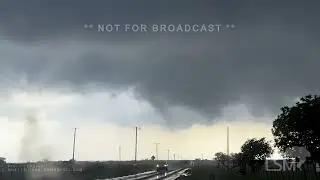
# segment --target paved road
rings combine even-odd
[[[178,169],[173,171],[172,171],[164,174],[155,176],[147,179],[145,180],[160,180],[158,179],[167,180],[174,180],[177,179],[173,177],[179,177],[174,175],[178,174],[182,170],[184,169]]]

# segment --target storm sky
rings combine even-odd
[[[244,0],[240,1],[223,0],[193,1],[186,0],[174,1],[164,0],[160,1],[104,0],[54,0],[35,0],[23,1],[1,0],[0,5],[0,78],[2,104],[0,110],[0,117],[9,117],[9,122],[16,123],[16,119],[21,119],[26,108],[37,108],[47,113],[54,121],[72,124],[78,121],[103,122],[127,127],[137,125],[153,125],[171,129],[185,129],[198,125],[214,125],[218,123],[249,119],[256,122],[270,124],[282,106],[292,103],[296,98],[309,94],[319,93],[320,87],[319,77],[320,51],[319,0],[303,1],[288,0],[278,1],[273,0],[265,1]],[[126,24],[145,24],[149,25],[162,24],[221,24],[220,32],[127,32],[123,30]],[[98,32],[97,28],[98,24],[120,24],[120,32]],[[235,28],[225,28],[232,24]],[[93,28],[84,28],[89,24]]]

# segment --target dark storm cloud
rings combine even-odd
[[[0,25],[1,39],[10,39],[0,46],[7,50],[2,50],[1,68],[5,67],[11,73],[18,70],[27,74],[31,82],[55,86],[66,85],[70,88],[81,90],[86,84],[97,83],[109,88],[124,88],[135,85],[137,95],[149,101],[163,112],[169,107],[177,105],[187,107],[209,116],[218,115],[222,107],[242,102],[252,108],[252,112],[258,114],[266,110],[275,112],[290,99],[310,93],[319,93],[320,88],[318,68],[320,64],[319,53],[319,33],[318,17],[320,17],[318,1],[232,1],[228,0],[218,1],[104,1],[33,1],[26,3],[14,1],[4,1],[0,7]],[[237,28],[217,33],[179,34],[171,33],[167,34],[155,33],[144,34],[116,33],[96,33],[83,28],[86,23],[96,24],[101,23],[107,24],[144,23],[148,24],[165,23],[219,23],[223,24],[234,23]]]

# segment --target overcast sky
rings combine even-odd
[[[140,125],[146,139],[141,141],[141,158],[146,158],[154,153],[154,142],[161,141],[164,148],[169,148],[187,158],[194,158],[201,155],[201,150],[206,151],[209,159],[215,151],[225,151],[226,144],[214,139],[225,131],[226,123],[235,128],[232,148],[237,152],[246,138],[258,136],[272,138],[270,132],[271,124],[282,106],[292,103],[296,98],[312,93],[320,93],[319,70],[319,35],[319,1],[313,0],[308,1],[282,0],[256,1],[250,0],[236,1],[226,0],[196,1],[182,0],[173,2],[166,0],[159,1],[99,0],[80,0],[76,2],[69,0],[36,0],[22,1],[2,0],[0,6],[0,86],[1,106],[0,110],[1,138],[0,156],[4,156],[12,160],[22,160],[42,158],[47,155],[54,159],[67,159],[71,156],[73,127],[79,127],[79,150],[77,151],[79,159],[118,159],[118,145],[129,146],[123,149],[123,158],[133,159],[133,126]],[[167,25],[172,24],[204,25],[208,31],[196,32],[155,32],[150,28],[160,24]],[[119,32],[99,32],[98,25],[119,24]],[[140,31],[136,32],[126,31],[127,24],[147,24],[147,32]],[[23,131],[23,126],[27,121],[26,114],[37,117],[37,123],[30,124]],[[40,147],[42,154],[35,157],[26,151],[25,147],[31,148]],[[219,25],[219,31],[209,32],[209,25]],[[30,145],[28,138],[40,143]],[[47,136],[52,139],[36,139]],[[189,147],[204,147],[199,149]]]

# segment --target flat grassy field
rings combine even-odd
[[[57,180],[55,179],[64,180],[92,180],[98,178],[108,178],[128,175],[147,171],[154,170],[157,162],[149,161],[140,161],[136,162],[132,161],[123,161],[119,162],[115,161],[108,161],[106,162],[78,162],[74,163],[67,162],[61,163],[57,162],[37,163],[32,163],[2,164],[0,172],[0,180],[25,180],[30,179],[37,180],[41,180],[44,178],[50,180]],[[50,169],[54,169],[54,171],[49,172],[47,167],[50,167]],[[24,169],[20,167],[32,167],[34,168]],[[71,167],[77,167],[73,173]]]

